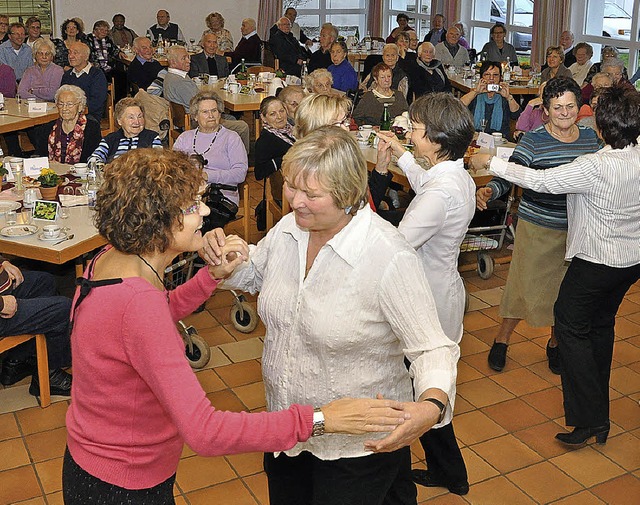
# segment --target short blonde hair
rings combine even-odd
[[[283,158],[282,167],[283,176],[288,182],[295,182],[300,176],[305,183],[311,175],[315,175],[320,186],[330,193],[337,208],[345,209],[346,213],[353,215],[368,202],[368,179],[367,164],[362,152],[354,138],[341,128],[333,126],[324,126],[310,133],[303,139],[296,141]]]
[[[224,28],[225,22],[225,20],[221,13],[215,12],[213,12],[206,16],[205,21],[206,24],[209,29],[214,29],[212,28],[213,20],[217,18],[220,22],[221,28]]]
[[[303,99],[300,103],[296,112],[294,121],[295,125],[294,133],[297,139],[304,137],[312,131],[324,126],[330,125],[336,121],[336,117],[349,114],[351,107],[351,102],[346,96],[336,95],[329,95],[311,94]]]

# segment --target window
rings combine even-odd
[[[424,38],[430,29],[430,14],[431,0],[388,0],[385,5],[386,9],[385,14],[386,23],[383,24],[382,31],[383,38],[386,38],[397,25],[396,18],[397,14],[404,13],[409,16],[409,25],[415,29],[420,41]]]
[[[470,39],[471,46],[479,50],[490,38],[489,28],[499,22],[505,24],[507,31],[507,39],[516,49],[519,54],[530,54],[532,35],[534,0],[472,0],[470,23]]]
[[[357,28],[361,39],[366,35],[367,25],[367,0],[284,0],[283,8],[294,7],[298,13],[297,22],[309,38],[315,39],[319,38],[320,27],[327,22],[331,22],[338,30],[339,35],[346,37],[350,35],[354,35]]]
[[[41,20],[42,33],[52,33],[51,0],[0,0],[0,13],[9,15],[9,23],[16,22],[20,22],[25,23],[28,18],[35,15]]]

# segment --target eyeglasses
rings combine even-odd
[[[182,209],[183,216],[184,215],[190,215],[195,214],[199,212],[202,201],[202,196],[200,195],[199,194],[193,204],[185,209]]]
[[[351,116],[349,115],[347,115],[340,121],[332,123],[332,126],[338,126],[338,127],[342,126],[349,127],[351,124]]]
[[[67,102],[69,103],[63,102],[56,102],[56,106],[61,109],[70,108],[72,108],[78,105],[81,102]]]

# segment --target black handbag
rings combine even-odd
[[[265,231],[267,226],[267,213],[266,190],[266,186],[267,180],[265,180],[263,184],[263,198],[258,204],[255,209],[255,214],[257,225],[258,231]]]
[[[203,234],[215,228],[222,228],[231,221],[235,220],[238,210],[238,206],[223,194],[221,190],[237,190],[237,186],[224,185],[222,184],[210,183],[202,196],[202,200],[210,209],[210,214],[204,217],[202,230]]]

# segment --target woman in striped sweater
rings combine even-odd
[[[118,130],[109,134],[103,138],[98,146],[89,158],[89,162],[101,161],[103,163],[107,163],[127,152],[134,149],[147,147],[162,148],[161,141],[156,131],[145,129],[144,109],[142,104],[135,98],[126,97],[119,101],[115,107],[116,120],[120,126]]]
[[[567,230],[566,195],[551,195],[525,189],[518,210],[518,229],[509,274],[500,305],[500,315],[503,320],[488,357],[489,367],[500,372],[505,366],[507,349],[511,334],[522,319],[534,327],[551,326],[551,336],[546,349],[550,369],[556,374],[560,374],[560,362],[553,330],[553,306],[567,267],[564,260]],[[579,86],[571,78],[555,78],[548,81],[542,95],[544,112],[549,118],[548,123],[524,134],[510,160],[535,169],[546,169],[570,162],[580,155],[596,152],[601,146],[596,134],[592,129],[576,126],[581,94]],[[499,178],[495,178],[476,192],[478,210],[487,209],[487,203],[510,191],[511,183]]]

